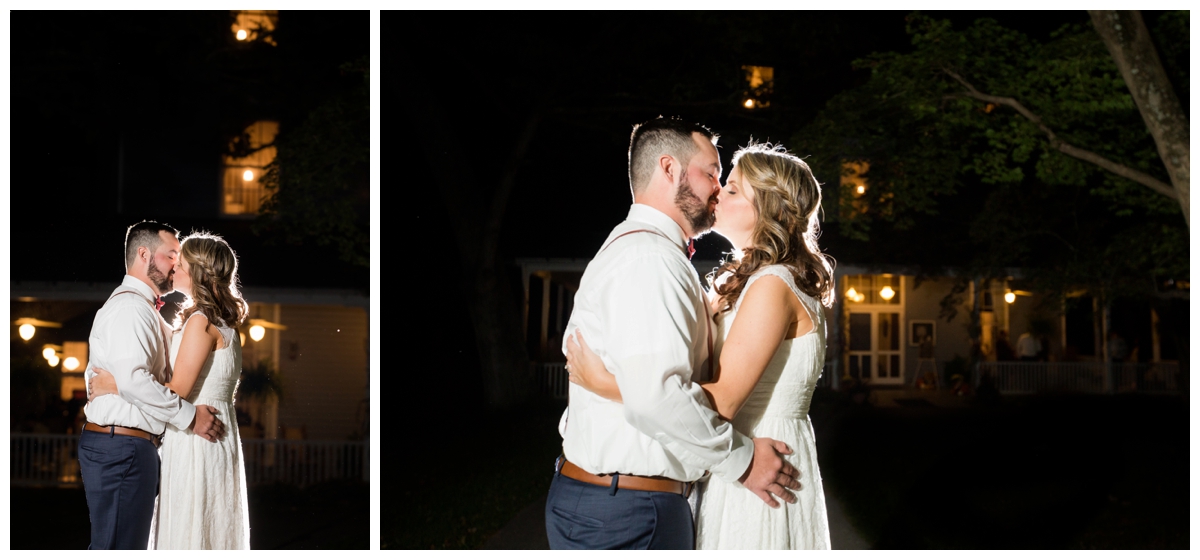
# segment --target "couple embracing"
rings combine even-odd
[[[629,150],[629,177],[634,202],[625,221],[614,228],[583,274],[563,345],[571,384],[568,407],[559,424],[564,453],[557,460],[545,512],[550,547],[556,549],[830,549],[828,522],[808,407],[824,362],[826,328],[822,307],[833,303],[833,267],[816,246],[821,190],[805,162],[781,149],[755,143],[736,152],[724,187],[716,135],[705,127],[662,117],[634,127]],[[709,275],[706,290],[690,264],[691,239],[713,230],[734,244],[733,258]]]
[[[91,524],[91,549],[249,549],[249,526],[245,474],[233,400],[241,370],[241,347],[237,329],[247,317],[248,306],[238,293],[236,256],[223,238],[198,232],[180,242],[175,228],[154,222],[141,222],[128,228],[125,241],[126,276],[96,315],[89,339],[90,357],[85,376],[89,398],[78,453]],[[173,326],[159,313],[164,295],[174,290],[189,296]]]

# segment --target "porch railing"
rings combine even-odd
[[[1180,392],[1179,368],[1176,362],[1141,363],[1064,362],[981,362],[973,375],[973,385],[978,388],[986,375],[1001,394],[1030,394],[1044,392],[1108,393],[1113,392],[1175,393]]]
[[[244,466],[248,485],[275,483],[291,484],[301,488],[327,480],[355,478],[368,481],[366,446],[362,441],[327,441],[242,439]],[[47,434],[13,433],[10,437],[10,484],[14,486],[39,486],[80,487],[82,483],[77,456],[78,436],[67,434]]]

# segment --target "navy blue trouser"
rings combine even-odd
[[[160,459],[155,445],[148,440],[131,436],[85,431],[80,436],[78,453],[91,525],[91,542],[88,549],[147,549],[155,498],[158,492]]]
[[[603,487],[574,480],[557,472],[557,466],[549,491],[545,513],[548,540],[551,549],[647,549],[690,550],[694,548],[694,528],[691,510],[686,498],[676,493],[643,491]]]

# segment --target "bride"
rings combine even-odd
[[[241,347],[237,329],[245,320],[249,308],[237,289],[237,257],[221,237],[206,233],[195,233],[183,240],[175,277],[175,289],[190,297],[181,313],[182,327],[177,328],[170,347],[171,381],[165,386],[194,404],[207,404],[217,409],[227,428],[226,436],[214,444],[190,432],[169,427],[162,444],[160,486],[150,536],[149,549],[249,549],[249,523],[246,486],[241,445],[233,403],[242,364]],[[92,379],[93,397],[117,392],[110,372],[96,368],[99,375]]]
[[[701,384],[716,412],[746,436],[776,438],[796,451],[789,459],[802,474],[796,502],[770,507],[741,486],[713,477],[701,484],[696,509],[696,546],[700,549],[830,549],[830,536],[813,432],[808,417],[809,404],[824,362],[827,329],[821,307],[833,304],[833,273],[829,259],[816,248],[821,191],[807,164],[781,148],[753,142],[733,155],[733,167],[719,198],[713,230],[734,244],[733,259],[709,274],[711,310],[718,327],[714,347],[720,364],[713,380]],[[604,398],[620,402],[621,396],[615,380],[578,330],[567,342],[570,381]]]

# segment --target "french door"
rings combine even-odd
[[[902,315],[896,305],[849,305],[849,373],[852,378],[873,384],[902,385],[904,379],[902,350],[903,346]]]

